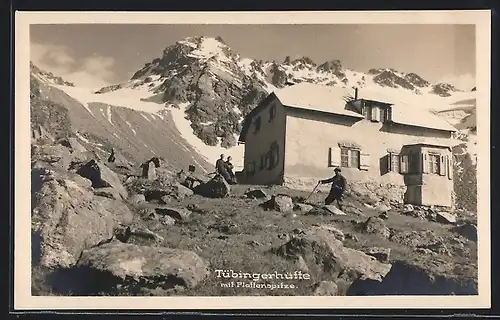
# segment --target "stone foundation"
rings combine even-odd
[[[347,182],[346,194],[350,194],[366,198],[369,202],[376,203],[380,201],[396,204],[402,204],[403,202],[404,194],[407,186],[387,183],[379,183],[374,181],[352,182]],[[284,186],[291,189],[305,191],[312,191],[320,180],[313,178],[289,177],[284,177]],[[331,184],[327,184],[321,185],[315,190],[325,192],[329,192]]]

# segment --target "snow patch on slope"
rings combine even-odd
[[[113,124],[111,114],[111,109],[109,105],[107,107],[107,118],[110,123],[110,124],[114,126],[114,122]]]
[[[132,126],[128,121],[125,121],[126,123],[130,128],[134,135],[137,135],[135,130]]]
[[[227,149],[220,147],[207,146],[205,143],[194,134],[190,121],[186,117],[186,109],[189,104],[184,102],[183,104],[179,104],[179,108],[171,108],[170,111],[176,127],[186,141],[199,153],[206,158],[207,162],[216,164],[214,163],[220,156],[220,154],[224,154],[226,157],[230,155],[233,159],[233,164],[235,167],[235,171],[242,170],[243,168],[244,145],[240,145]]]
[[[156,113],[164,109],[163,105],[153,102],[142,101],[141,99],[148,97],[151,95],[147,87],[138,87],[134,89],[130,88],[126,88],[116,91],[112,91],[100,94],[96,94],[88,89],[76,87],[60,86],[54,86],[56,87],[75,99],[87,108],[91,112],[87,105],[90,103],[97,102],[114,106],[118,106],[148,113]]]
[[[75,133],[75,134],[77,138],[78,138],[84,142],[86,143],[90,143],[90,141],[84,137],[78,132]]]

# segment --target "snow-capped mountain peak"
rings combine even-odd
[[[449,109],[454,102],[469,99],[475,92],[463,92],[446,83],[431,83],[415,73],[404,73],[391,68],[370,69],[366,72],[345,68],[340,60],[334,58],[318,63],[308,57],[286,58],[280,62],[276,61],[264,61],[243,56],[233,50],[219,37],[214,38],[201,36],[182,39],[165,48],[159,56],[146,64],[127,81],[102,88],[90,96],[82,96],[80,100],[101,102],[117,106],[122,106],[153,113],[170,110],[182,135],[206,154],[213,149],[216,154],[227,148],[240,148],[236,146],[236,140],[241,128],[243,118],[269,93],[284,87],[289,82],[295,83],[306,82],[324,85],[344,87],[378,92],[395,100],[412,106],[440,111]],[[72,95],[71,89],[65,89],[68,94]],[[450,113],[441,114],[448,118]],[[460,115],[455,112],[453,117]]]

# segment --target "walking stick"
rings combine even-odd
[[[318,183],[313,190],[304,201],[304,202],[308,200],[310,197],[315,191],[321,183],[322,182],[318,182]]]

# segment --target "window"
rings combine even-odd
[[[381,108],[380,111],[380,122],[384,123],[387,118],[387,109],[383,108]]]
[[[254,124],[254,133],[258,133],[260,129],[261,123],[261,118],[260,116],[256,118]]]
[[[267,164],[267,157],[266,155],[262,155],[261,157],[260,164],[260,170],[264,170],[266,168]]]
[[[344,148],[345,149],[341,149],[341,166],[344,167],[348,167],[349,161],[349,150]]]
[[[370,109],[366,104],[362,109],[363,109],[363,116],[367,119],[369,119]]]
[[[350,152],[350,158],[351,162],[349,166],[349,167],[358,168],[359,168],[359,166],[360,152],[357,150],[349,150]]]
[[[349,149],[345,148],[341,148],[341,157],[340,166],[343,167],[359,168],[359,162],[360,154],[359,150]]]
[[[280,160],[279,155],[279,144],[278,146],[277,142],[273,142],[270,147],[269,151],[268,152],[268,170],[273,170],[278,164]]]
[[[440,156],[436,154],[429,154],[428,157],[428,169],[429,173],[434,174],[440,174]]]
[[[247,175],[249,176],[253,176],[255,173],[255,162],[249,162],[247,165]]]
[[[411,173],[419,173],[420,171],[419,164],[419,160],[420,154],[412,153],[411,152],[408,156],[408,172]]]
[[[269,114],[269,122],[270,122],[275,118],[276,112],[276,105],[274,104],[270,107]]]
[[[391,153],[389,155],[389,161],[390,161],[389,165],[390,171],[397,172],[399,173],[400,171],[400,159],[399,154]]]

